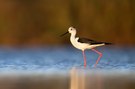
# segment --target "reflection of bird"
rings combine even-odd
[[[104,42],[100,42],[85,38],[76,37],[76,29],[72,27],[70,27],[67,32],[61,35],[62,36],[66,35],[67,33],[71,33],[70,40],[73,46],[78,49],[82,50],[84,61],[84,67],[86,67],[86,57],[84,52],[86,49],[90,49],[98,54],[99,54],[99,56],[94,66],[96,67],[96,65],[97,65],[99,61],[102,56],[102,53],[98,51],[95,49],[93,48],[100,46],[106,45],[110,45],[111,43]]]

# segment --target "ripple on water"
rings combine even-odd
[[[83,59],[81,51],[78,50],[73,48],[65,47],[62,48],[56,47],[52,48],[29,48],[17,49],[13,48],[11,49],[7,49],[1,48],[0,53],[0,71],[52,71],[56,70],[63,71],[68,71],[73,67],[82,68],[83,66]],[[130,49],[124,48],[120,48],[118,49],[114,47],[115,48],[110,48],[104,47],[98,50],[103,53],[103,56],[98,64],[96,69],[104,69],[108,70],[112,69],[129,70],[134,70],[135,68],[135,61],[134,59],[135,57],[134,52],[135,54],[134,48],[128,48]],[[86,51],[87,59],[87,68],[89,69],[93,69],[93,66],[98,56],[98,55],[94,53],[91,51]]]

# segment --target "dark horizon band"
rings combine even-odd
[[[61,35],[59,36],[61,37],[69,33],[68,31],[65,33],[64,33]]]

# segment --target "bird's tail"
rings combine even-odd
[[[113,43],[104,42],[106,46],[107,45],[112,45]]]

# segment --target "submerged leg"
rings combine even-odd
[[[99,54],[99,56],[94,66],[95,68],[101,58],[102,57],[102,53],[94,49],[91,50],[95,52],[98,54]]]
[[[83,54],[84,62],[84,66],[86,69],[86,56],[84,50],[82,52]]]

